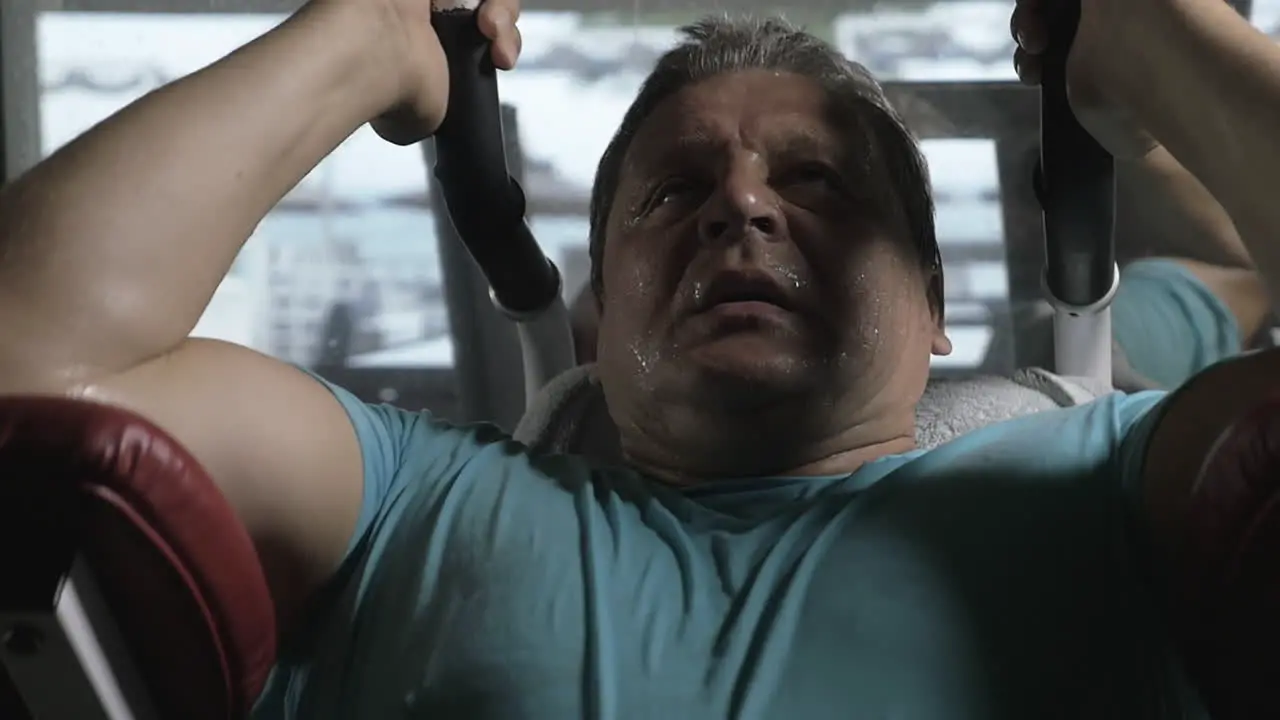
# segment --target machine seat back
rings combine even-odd
[[[0,599],[0,717],[48,720],[114,718],[181,718],[185,720],[230,720],[247,717],[276,658],[276,621],[263,570],[247,532],[210,478],[188,452],[152,423],[132,413],[100,404],[60,397],[12,396],[0,400]]]

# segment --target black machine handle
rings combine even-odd
[[[1049,44],[1042,63],[1040,157],[1036,177],[1036,190],[1043,212],[1046,252],[1046,281],[1048,290],[1056,300],[1075,306],[1087,306],[1102,300],[1111,291],[1115,278],[1114,220],[1115,210],[1114,158],[1080,124],[1068,101],[1066,78],[1067,56],[1075,37],[1080,17],[1080,0],[1055,0],[1050,4],[1057,11],[1049,17]]]
[[[525,219],[526,201],[522,187],[508,174],[495,67],[490,56],[490,41],[480,32],[474,8],[459,9],[441,8],[442,2],[433,8],[432,22],[448,60],[450,85],[447,115],[434,137],[436,154],[434,172],[456,231],[485,276],[500,308],[518,318],[532,316],[548,308],[560,296],[561,280],[558,271],[541,250]]]

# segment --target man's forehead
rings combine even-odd
[[[635,140],[640,158],[654,159],[666,153],[701,152],[726,149],[733,146],[746,146],[753,149],[802,154],[830,153],[840,149],[841,139],[833,127],[825,95],[820,86],[807,78],[786,73],[750,72],[718,77],[688,87],[662,102],[645,122]]]

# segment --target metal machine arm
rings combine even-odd
[[[1041,154],[1035,185],[1043,211],[1046,252],[1044,287],[1047,298],[1054,307],[1055,372],[1066,375],[1095,378],[1111,383],[1111,304],[1119,284],[1114,245],[1115,188],[1113,158],[1080,124],[1068,101],[1066,61],[1080,18],[1080,0],[1061,0],[1056,16],[1051,17],[1049,48],[1044,57],[1041,91]]]

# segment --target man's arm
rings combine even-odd
[[[1280,350],[1267,350],[1226,361],[1201,372],[1167,398],[1145,453],[1142,489],[1142,502],[1157,545],[1165,557],[1176,559],[1184,548],[1186,524],[1194,483],[1220,436],[1236,421],[1260,403],[1274,397],[1280,389]]]
[[[1251,349],[1250,341],[1258,335],[1271,315],[1271,302],[1267,289],[1258,273],[1252,269],[1220,266],[1183,258],[1171,259],[1197,279],[1229,310],[1238,330],[1241,346],[1235,352]]]
[[[1260,329],[1269,312],[1269,300],[1231,218],[1210,192],[1163,148],[1158,147],[1140,158],[1117,161],[1117,202],[1116,231],[1117,255],[1130,259],[1122,272],[1119,290],[1112,307],[1113,335],[1131,370],[1164,388],[1175,388],[1209,365],[1239,354]],[[1134,377],[1116,377],[1117,388]]]
[[[1270,293],[1280,288],[1280,204],[1273,202],[1280,183],[1280,48],[1220,0],[1133,0],[1123,6],[1125,14],[1132,11],[1132,40],[1108,59],[1110,91],[1127,104],[1125,109],[1213,194],[1229,214]],[[1262,399],[1280,389],[1280,352],[1270,351],[1223,362],[1197,375],[1167,400],[1147,448],[1142,491],[1156,543],[1168,553],[1178,552],[1193,483],[1218,437],[1237,418]]]
[[[1280,47],[1219,0],[1130,0],[1124,12],[1132,12],[1133,37],[1108,60],[1110,92],[1125,102],[1127,110],[1185,167],[1214,195],[1232,219],[1247,251],[1273,293],[1280,284],[1280,204],[1275,202],[1275,188],[1280,186],[1280,80]]]
[[[246,238],[273,204],[353,130],[394,102],[398,89],[379,48],[385,46],[371,15],[352,3],[310,6],[272,32],[208,68],[143,97],[49,158],[0,194],[0,393],[68,393],[107,401],[140,411],[176,436],[205,465],[249,528],[268,572],[278,610],[283,616],[340,561],[360,509],[361,452],[343,409],[323,386],[299,371],[245,349],[221,343],[186,339]]]
[[[1188,171],[1164,148],[1158,148],[1140,158],[1118,160],[1116,164],[1116,236],[1117,254],[1123,258],[1165,257],[1186,259],[1201,265],[1223,268],[1252,270],[1252,261],[1228,213],[1198,179]]]
[[[1131,263],[1122,270],[1119,288],[1112,304],[1112,329],[1115,349],[1130,372],[1126,373],[1118,363],[1114,379],[1117,388],[1128,390],[1144,387],[1176,388],[1201,371],[1225,359],[1235,357],[1243,351],[1245,339],[1255,332],[1266,309],[1265,297],[1259,284],[1249,271],[1223,268],[1182,260],[1151,258]]]
[[[1245,342],[1255,336],[1270,313],[1269,295],[1230,216],[1208,189],[1163,147],[1158,147],[1141,158],[1117,162],[1116,240],[1118,255],[1132,259],[1156,257],[1172,259],[1201,283],[1229,309]]]
[[[174,348],[191,331],[241,247],[268,210],[343,139],[394,99],[394,81],[369,53],[375,31],[366,15],[334,3],[307,9],[264,36],[209,67],[147,95],[55,153],[0,194],[0,357],[6,374],[76,363],[76,372],[96,377],[126,370]]]

